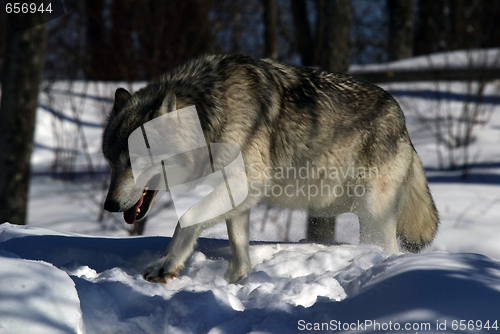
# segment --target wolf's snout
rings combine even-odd
[[[109,212],[119,212],[120,210],[120,205],[117,201],[113,200],[106,200],[104,204],[104,209]]]

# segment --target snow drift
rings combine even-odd
[[[163,333],[298,333],[320,328],[320,332],[343,330],[360,333],[410,329],[414,332],[436,331],[438,325],[451,331],[463,320],[474,320],[474,326],[495,326],[499,314],[500,288],[500,262],[478,254],[455,254],[436,252],[418,255],[408,254],[398,256],[385,253],[377,246],[357,245],[328,246],[296,243],[253,243],[250,248],[254,268],[252,274],[237,284],[228,284],[223,278],[230,250],[227,240],[200,239],[197,249],[178,278],[169,281],[166,285],[148,283],[140,276],[145,267],[163,252],[170,238],[164,237],[111,238],[82,236],[43,229],[2,224],[0,228],[0,314],[0,333]]]

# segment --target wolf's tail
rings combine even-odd
[[[436,234],[439,223],[439,218],[438,213],[428,187],[424,169],[418,156],[415,151],[413,155],[413,161],[408,176],[407,182],[403,185],[401,203],[401,209],[397,225],[397,232],[401,242],[401,246],[407,251],[417,253],[432,242]]]

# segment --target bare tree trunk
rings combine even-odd
[[[296,40],[296,46],[301,56],[303,66],[313,66],[313,60],[314,50],[313,46],[314,44],[310,26],[308,19],[307,8],[305,0],[291,0],[291,4]]]
[[[318,15],[324,15],[324,37],[323,42],[319,56],[319,65],[322,69],[333,72],[347,72],[350,61],[351,29],[352,15],[351,0],[329,0],[325,2],[325,9],[323,13],[318,12]],[[318,36],[321,34],[318,31]]]
[[[89,62],[86,71],[86,77],[91,80],[108,79],[106,75],[109,69],[109,63],[107,62],[108,56],[106,53],[108,50],[105,44],[105,28],[103,16],[104,3],[103,0],[85,0],[85,7],[87,19],[87,34],[86,38],[87,42],[87,53],[89,58]]]
[[[232,46],[232,52],[235,53],[240,53],[241,47],[240,49],[241,30],[242,32],[241,21],[241,10],[240,5],[238,0],[232,2],[231,6],[232,20],[233,22],[231,38]]]
[[[481,1],[482,7],[482,28],[483,36],[482,40],[481,47],[486,48],[500,47],[500,26],[497,22],[497,18],[500,17],[500,1],[483,0]]]
[[[320,58],[321,58],[325,42],[326,24],[327,15],[325,13],[326,0],[316,0],[316,10],[317,14],[316,25],[316,34],[314,42],[314,48],[312,62],[313,65],[318,66],[320,63]]]
[[[144,219],[139,221],[136,221],[133,225],[131,230],[129,230],[129,234],[132,236],[139,236],[144,234],[147,218]]]
[[[489,31],[483,31],[484,26],[484,22],[487,17],[482,9],[483,5],[483,1],[455,0],[450,3],[450,12],[451,30],[448,37],[450,41],[449,44],[452,49],[475,49],[481,47],[482,42],[486,39]],[[497,3],[497,1],[487,1],[490,3]],[[493,22],[497,22],[495,18]]]
[[[263,0],[264,10],[264,19],[265,33],[264,31],[265,39],[265,45],[264,56],[267,58],[278,59],[277,34],[277,4],[276,0]]]
[[[387,6],[389,14],[389,30],[388,53],[389,60],[391,61],[409,58],[413,56],[413,46],[414,24],[414,14],[413,10],[414,4],[414,0],[406,0],[402,1],[398,0],[387,0]]]
[[[132,0],[114,0],[111,9],[111,15],[113,23],[111,31],[109,57],[115,65],[110,68],[110,80],[121,80],[134,81],[139,80],[139,73],[138,62],[135,56],[133,38],[132,40],[133,28]]]
[[[443,20],[442,16],[443,8],[443,1],[429,0],[419,0],[419,4],[418,9],[415,28],[414,55],[423,55],[435,52],[440,39],[439,29],[437,23],[438,20]]]
[[[0,17],[0,74],[2,73],[1,70],[2,70],[4,54],[6,45],[6,34],[8,29],[7,28],[8,24],[7,19],[4,15],[3,17]]]
[[[0,223],[8,222],[16,224],[26,224],[27,201],[31,168],[30,167],[30,160],[33,147],[33,140],[39,89],[44,64],[47,41],[47,30],[45,24],[34,26],[44,21],[45,15],[40,13],[19,16],[17,20],[33,21],[25,25],[36,27],[15,32],[10,28],[7,34],[7,42],[2,82],[2,94],[0,106]]]

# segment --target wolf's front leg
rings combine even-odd
[[[192,253],[197,240],[202,230],[206,227],[205,224],[198,224],[182,228],[178,223],[175,232],[170,242],[164,255],[154,264],[145,270],[144,277],[147,281],[156,283],[159,282],[166,283],[166,280],[177,276],[179,271],[184,267],[184,263]]]
[[[226,222],[231,249],[232,256],[227,270],[224,276],[229,283],[234,283],[241,279],[245,275],[251,274],[252,269],[249,254],[249,237],[250,233],[249,228],[249,217],[250,211],[248,210],[233,218],[225,220]]]

